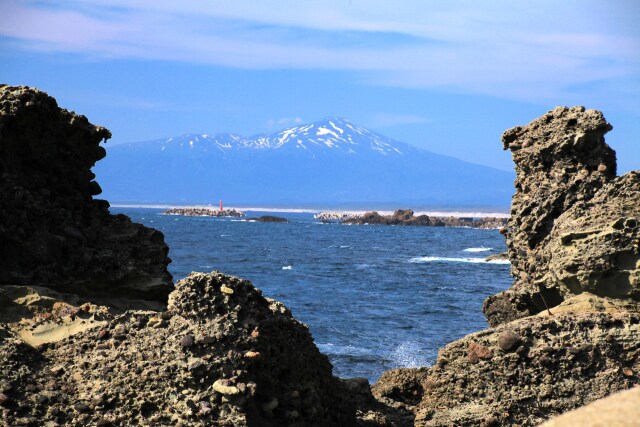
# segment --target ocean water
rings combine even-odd
[[[386,370],[398,367],[430,366],[435,360],[439,348],[456,339],[488,327],[480,309],[485,297],[510,287],[509,265],[504,262],[484,263],[485,256],[502,252],[506,249],[504,239],[497,231],[462,228],[322,224],[306,213],[271,213],[289,218],[290,223],[258,223],[225,218],[166,216],[159,209],[111,208],[112,213],[125,213],[134,220],[162,231],[170,248],[170,270],[176,280],[183,278],[193,271],[211,272],[215,270],[249,279],[267,296],[285,303],[292,311],[295,317],[309,326],[318,348],[330,357],[336,375],[343,377],[365,377],[373,382]],[[247,216],[261,216],[267,212],[247,212]]]

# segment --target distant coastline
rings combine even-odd
[[[322,212],[328,212],[352,215],[360,215],[374,210],[383,215],[389,215],[393,214],[394,210],[386,209],[381,210],[375,209],[359,209],[355,210],[347,209],[335,209],[287,208],[244,206],[240,207],[234,206],[227,208],[237,210],[263,212],[296,213],[309,213],[316,214]],[[490,211],[475,210],[463,211],[462,210],[450,211],[438,210],[440,211],[420,210],[416,210],[414,215],[423,215],[441,217],[452,217],[461,218],[465,217],[480,218],[488,217],[501,218],[509,218],[509,213]],[[214,205],[187,205],[165,204],[156,204],[114,203],[110,205],[115,208],[138,208],[161,209],[200,208],[210,208]]]

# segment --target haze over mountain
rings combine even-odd
[[[166,139],[107,146],[108,156],[95,166],[94,171],[103,190],[102,196],[114,203],[136,202],[140,203],[215,204],[221,198],[229,204],[263,204],[269,206],[386,206],[397,205],[419,207],[492,207],[505,208],[509,206],[514,174],[466,162],[450,157],[436,154],[386,137],[341,118],[328,118],[321,121],[289,128],[273,134],[247,137],[234,134],[202,135],[190,134]]]

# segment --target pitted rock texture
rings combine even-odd
[[[566,297],[586,291],[603,296],[637,298],[639,268],[638,259],[639,248],[637,227],[633,226],[640,220],[636,172],[616,179],[615,153],[604,141],[604,134],[612,128],[600,112],[579,107],[558,107],[524,127],[517,127],[506,131],[502,137],[504,148],[511,150],[517,173],[511,211],[506,236],[511,272],[515,279],[513,288],[486,299],[483,310],[491,326],[537,313],[560,304]],[[614,228],[614,223],[619,220],[623,221]]]
[[[547,274],[542,278],[547,286],[556,287],[565,293],[578,294],[585,291],[602,296],[640,300],[640,171],[634,171],[617,178],[598,191],[594,198],[586,202],[579,202],[559,218],[551,234],[545,252],[549,260]]]
[[[112,318],[104,327],[80,333],[61,341],[44,345],[36,349],[29,347],[0,325],[0,365],[9,368],[0,370],[0,392],[6,396],[6,403],[0,403],[0,417],[8,425],[44,426],[46,422],[72,426],[101,425],[206,426],[350,426],[356,424],[355,410],[342,383],[334,377],[327,357],[319,353],[306,326],[294,319],[284,305],[266,299],[246,280],[217,273],[194,273],[177,283],[166,312],[130,311]]]
[[[166,301],[172,279],[168,271],[168,250],[161,232],[133,223],[124,215],[110,215],[107,201],[92,199],[101,191],[90,168],[106,154],[100,143],[112,136],[106,128],[92,125],[85,117],[59,108],[55,100],[43,92],[31,88],[0,85],[0,240],[0,284],[43,285],[59,290],[88,295],[97,293],[126,295]]]
[[[584,405],[615,392],[632,387],[640,383],[640,313],[608,313],[584,312],[546,317],[540,316],[521,319],[469,335],[441,349],[435,365],[428,370],[422,383],[423,391],[422,399],[416,406],[415,426],[534,426],[553,416]],[[504,336],[517,336],[519,341],[516,349],[503,350]],[[403,391],[392,394],[396,400],[412,405],[414,397]],[[488,349],[486,358],[470,358],[470,350],[479,346]],[[374,389],[390,388],[382,384],[375,384]]]

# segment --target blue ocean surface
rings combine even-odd
[[[486,263],[484,257],[506,251],[504,239],[498,231],[463,228],[323,224],[308,213],[271,213],[288,218],[290,223],[255,223],[240,219],[162,215],[160,209],[111,207],[112,213],[125,213],[135,221],[161,230],[170,248],[170,270],[176,281],[195,271],[208,272],[216,270],[248,279],[267,296],[286,303],[295,317],[309,326],[318,348],[330,358],[336,375],[343,377],[365,377],[373,382],[386,370],[399,367],[430,366],[435,360],[439,348],[454,340],[488,327],[480,308],[485,297],[510,287],[509,265],[505,262]],[[270,213],[248,211],[247,216],[258,216]]]

